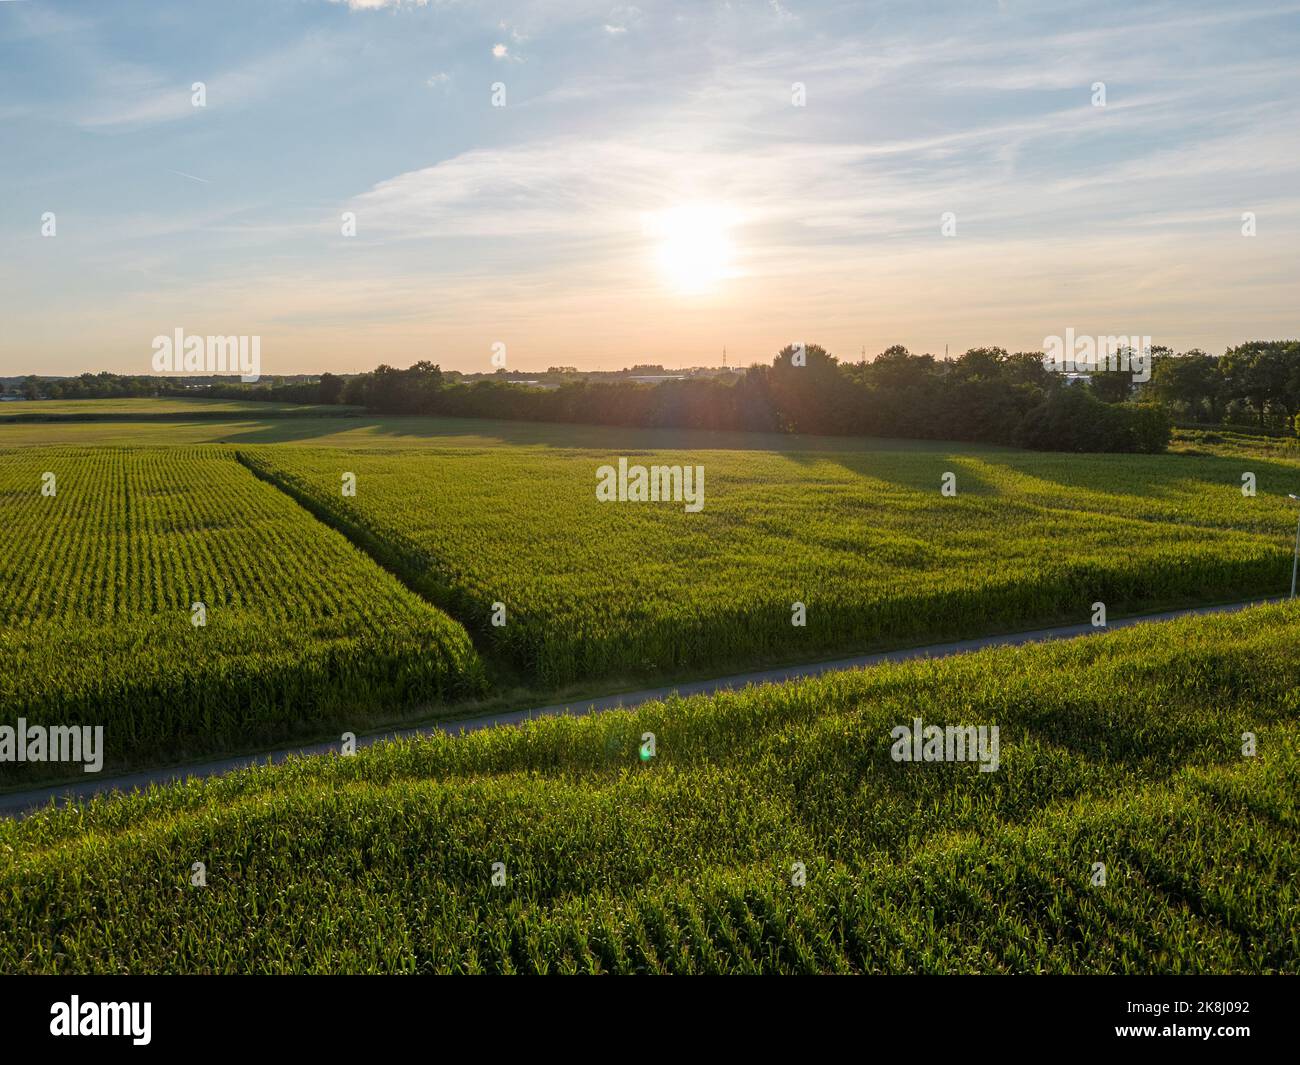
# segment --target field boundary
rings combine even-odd
[[[235,448],[234,459],[255,477],[271,486],[298,505],[316,520],[345,538],[359,551],[402,583],[406,588],[455,621],[467,634],[483,662],[497,674],[511,673],[511,665],[482,633],[482,628],[465,620],[474,615],[474,603],[453,585],[439,580],[428,556],[417,550],[404,551],[401,545],[383,537],[360,521],[354,521],[324,505],[309,492],[303,491],[274,469],[265,468],[256,459]],[[432,576],[422,579],[418,575],[423,568]]]
[[[534,719],[556,716],[578,716],[610,710],[629,709],[672,696],[706,695],[753,686],[786,683],[836,672],[921,659],[938,659],[985,649],[1087,637],[1143,624],[1157,624],[1185,617],[1235,613],[1249,608],[1283,602],[1284,596],[1235,603],[1197,607],[1115,619],[1102,628],[1079,624],[967,639],[725,676],[533,708],[446,719],[404,729],[357,736],[357,748],[442,732],[453,736],[493,727],[522,725]],[[22,816],[52,803],[67,804],[106,794],[128,792],[221,775],[257,766],[279,764],[291,758],[320,756],[338,753],[336,741],[280,748],[255,754],[222,758],[181,766],[137,772],[97,781],[59,784],[0,794],[0,816]]]
[[[51,412],[27,411],[11,412],[0,409],[0,424],[105,423],[216,421],[248,419],[347,418],[361,418],[366,416],[364,409],[352,407],[324,408],[317,410],[312,409],[292,410],[190,410],[157,412],[151,411],[105,411]]]

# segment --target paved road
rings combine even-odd
[[[398,731],[357,738],[358,747],[400,738],[439,732],[459,734],[489,727],[519,724],[538,717],[583,714],[618,708],[630,708],[674,694],[686,695],[705,694],[759,684],[779,683],[839,671],[920,658],[940,658],[990,647],[1010,646],[1086,636],[1139,624],[1156,623],[1186,616],[1231,613],[1278,598],[1217,606],[1193,608],[1113,620],[1106,629],[1095,629],[1090,623],[978,638],[729,676],[619,694],[571,704],[559,704],[434,723]],[[0,795],[0,815],[16,816],[48,804],[51,799],[63,803],[109,792],[143,789],[149,785],[224,774],[253,765],[282,762],[291,756],[318,755],[338,751],[338,741],[284,748],[255,755],[246,755],[101,779],[90,779]]]

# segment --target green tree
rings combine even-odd
[[[1159,403],[1181,410],[1188,416],[1197,420],[1204,418],[1216,423],[1220,420],[1224,403],[1224,379],[1218,368],[1218,360],[1198,349],[1193,349],[1181,355],[1174,355],[1166,349],[1153,351],[1151,378],[1145,387],[1144,393]]]
[[[896,390],[920,387],[933,378],[936,370],[936,361],[932,355],[913,355],[903,345],[893,345],[874,358],[866,369],[866,381],[874,387]]]
[[[1300,341],[1252,341],[1227,350],[1218,365],[1223,376],[1226,394],[1231,398],[1243,400],[1255,413],[1260,426],[1264,426],[1271,407],[1284,411],[1288,422],[1300,407],[1295,382],[1296,361],[1300,358]]]
[[[321,375],[318,387],[319,402],[323,404],[337,404],[342,396],[345,384],[343,378],[327,372]]]

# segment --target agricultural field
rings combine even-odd
[[[465,625],[495,661],[504,663],[528,684],[548,689],[598,678],[633,679],[781,662],[1066,622],[1087,622],[1100,601],[1111,615],[1285,592],[1296,512],[1284,496],[1300,484],[1294,465],[1232,458],[1043,455],[991,449],[852,449],[815,451],[631,450],[618,430],[605,430],[606,447],[428,445],[416,448],[238,447],[241,461],[308,507]],[[692,513],[680,502],[600,502],[597,469],[621,456],[631,463],[698,465],[704,469],[704,506]],[[1254,474],[1257,495],[1242,495],[1242,472]],[[945,472],[955,475],[955,496],[940,494]],[[355,496],[341,492],[345,472],[356,475]]]
[[[781,453],[910,451],[927,453],[980,452],[1012,452],[992,445],[860,437],[824,437],[738,431],[618,427],[469,418],[315,413],[348,408],[312,408],[312,417],[258,417],[258,410],[231,411],[229,417],[193,418],[181,414],[156,416],[151,407],[140,410],[138,418],[109,419],[77,416],[42,423],[0,418],[0,448],[23,446],[66,446],[114,444],[222,443],[240,445],[262,443],[389,450],[408,447],[475,448],[506,446],[528,449],[592,449],[606,451],[615,446],[634,449],[682,449],[772,451]]]
[[[241,414],[269,417],[323,413],[333,415],[355,409],[348,407],[215,399],[195,397],[131,398],[112,399],[15,401],[0,403],[0,423],[10,420],[45,419],[90,420],[105,418],[189,418]]]
[[[647,705],[639,710],[381,745],[349,758],[313,758],[0,823],[0,970],[8,973],[253,972],[672,972],[1295,973],[1300,970],[1300,697],[1295,605],[1133,628],[1094,638],[832,675],[813,681]],[[897,761],[894,730],[921,716],[927,724],[999,728],[997,771],[970,762]],[[193,863],[203,862],[206,887],[193,886]],[[647,732],[655,737],[654,757],[642,757]]]
[[[179,760],[198,751],[241,749],[345,720],[355,727],[400,708],[471,694],[482,686],[482,667],[465,631],[275,489],[252,476],[226,449],[19,448],[0,452],[0,523],[7,536],[0,571],[0,723],[104,725],[106,765]],[[0,767],[10,783],[31,781],[44,767],[10,762]]]
[[[1254,459],[1280,459],[1295,464],[1300,458],[1300,440],[1294,437],[1245,431],[1240,428],[1211,430],[1199,429],[1176,430],[1170,448],[1171,453],[1183,455],[1210,455]]]
[[[628,686],[1090,618],[1098,600],[1114,615],[1183,604],[1225,601],[1286,591],[1294,514],[1284,497],[1300,471],[1282,460],[1227,456],[1053,456],[971,446],[558,426],[468,420],[269,418],[263,420],[21,423],[0,426],[0,513],[12,535],[0,565],[0,684],[5,720],[105,723],[120,742],[110,766],[141,765],[266,746],[283,738],[321,738],[401,720],[466,712],[485,698],[519,706]],[[700,463],[706,474],[704,508],[596,501],[596,468],[624,453],[642,462]],[[0,767],[0,784],[34,781],[38,767]],[[1258,477],[1258,496],[1245,498],[1238,486],[1246,468]],[[341,496],[343,471],[358,475],[356,497]],[[957,496],[939,494],[943,471],[956,474]],[[41,497],[41,474],[56,474],[57,496]],[[204,628],[189,624],[194,601],[208,609]],[[793,602],[806,605],[806,625],[791,625]],[[506,624],[490,624],[498,601]]]

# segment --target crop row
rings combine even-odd
[[[401,452],[252,448],[241,451],[242,460],[334,525],[462,622],[500,659],[545,687],[612,676],[644,676],[804,658],[888,643],[918,642],[1059,621],[1087,622],[1097,601],[1116,614],[1157,605],[1221,600],[1285,590],[1292,523],[1281,474],[1260,472],[1256,497],[1243,496],[1240,463],[1227,460],[1101,456],[1094,459],[1016,454],[679,452],[628,456],[631,463],[700,464],[705,470],[705,505],[693,514],[680,502],[600,502],[596,470],[619,456],[591,451],[451,448]],[[940,494],[944,473],[955,474],[956,496]],[[342,492],[345,473],[355,476],[355,496]]]
[[[1084,640],[847,673],[790,685],[652,704],[638,710],[371,747],[351,758],[314,758],[0,823],[0,970],[11,972],[485,971],[518,972],[924,971],[1059,972],[1300,971],[1300,754],[1300,654],[1294,606],[1135,628]],[[919,715],[930,723],[999,726],[1000,768],[985,774],[969,763],[895,762],[890,729]],[[655,757],[637,755],[645,732],[656,734]],[[205,867],[205,887],[193,884],[194,862]]]
[[[405,588],[357,550],[219,449],[28,449],[0,453],[0,523],[7,537],[0,564],[0,723],[104,725],[109,766],[150,758],[181,758],[195,751],[248,746],[336,720],[362,725],[367,714],[478,690],[482,669],[464,629]],[[35,779],[50,767],[7,763],[0,770],[14,781]]]

